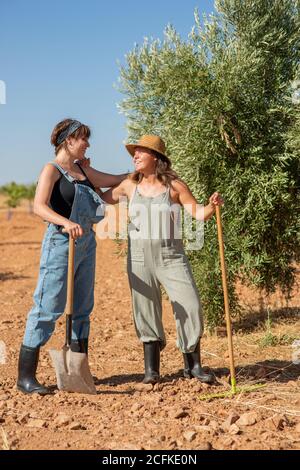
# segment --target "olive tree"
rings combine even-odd
[[[295,279],[295,263],[300,259],[299,218],[299,117],[296,105],[291,98],[293,82],[299,78],[299,51],[300,41],[299,0],[216,0],[216,14],[201,18],[195,11],[195,22],[187,40],[183,40],[172,26],[167,26],[162,40],[146,40],[126,55],[126,64],[120,67],[120,90],[125,96],[119,107],[127,117],[128,141],[134,141],[145,133],[159,134],[166,142],[168,151],[174,167],[180,176],[189,186],[199,201],[204,203],[213,191],[218,190],[224,195],[225,205],[222,211],[231,308],[237,312],[238,305],[235,287],[238,280],[257,287],[267,294],[279,287],[288,297]],[[208,221],[205,227],[205,242],[202,250],[188,253],[200,291],[208,323],[213,327],[223,319],[223,305],[215,221]]]

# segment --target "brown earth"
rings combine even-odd
[[[153,387],[140,385],[144,374],[142,348],[136,337],[132,320],[130,297],[126,276],[123,246],[111,240],[98,242],[95,305],[92,320],[89,361],[98,392],[95,396],[72,394],[56,391],[53,396],[25,396],[16,390],[15,385],[18,352],[38,273],[40,247],[45,225],[36,217],[25,212],[25,204],[24,210],[15,212],[11,220],[6,221],[6,211],[0,211],[1,238],[0,243],[0,284],[1,304],[0,341],[6,345],[6,361],[0,356],[0,448],[7,449],[258,449],[300,449],[300,366],[292,363],[292,341],[300,337],[299,298],[296,287],[288,306],[280,295],[276,294],[266,302],[255,292],[240,287],[241,299],[247,310],[247,315],[236,320],[234,327],[234,345],[238,385],[264,383],[265,387],[250,393],[239,393],[235,396],[200,401],[201,395],[229,391],[227,341],[221,330],[213,336],[205,335],[202,342],[203,364],[213,369],[219,381],[219,386],[208,387],[199,383],[196,379],[188,380],[182,378],[182,356],[176,347],[174,321],[169,303],[164,300],[164,321],[167,339],[167,345],[161,356],[161,383]],[[58,322],[55,335],[41,353],[39,380],[55,386],[55,376],[47,350],[51,347],[59,348],[63,345],[64,319]],[[271,312],[272,323],[270,331],[265,328],[266,308]],[[264,311],[258,308],[264,301]]]

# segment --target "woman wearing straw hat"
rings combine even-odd
[[[34,296],[34,304],[28,315],[23,342],[19,356],[17,388],[24,393],[37,393],[43,395],[50,393],[49,389],[38,382],[36,378],[40,347],[46,344],[54,330],[56,321],[62,314],[65,308],[68,270],[68,236],[76,239],[73,326],[71,347],[72,351],[87,353],[90,324],[89,316],[93,308],[96,246],[93,224],[103,219],[104,205],[95,188],[108,187],[120,183],[127,175],[111,175],[89,168],[87,176],[77,161],[84,161],[86,151],[89,146],[90,128],[77,120],[65,119],[56,125],[51,136],[51,142],[55,148],[55,159],[44,166],[39,179],[34,202],[35,213],[48,223],[42,246],[39,277]]]
[[[211,383],[215,380],[211,373],[205,373],[201,366],[200,357],[200,341],[203,331],[203,322],[200,300],[187,257],[184,251],[182,239],[178,234],[178,208],[183,206],[197,220],[207,220],[212,217],[215,211],[215,206],[223,204],[221,196],[216,192],[209,199],[209,203],[204,207],[199,205],[187,186],[171,168],[171,162],[165,153],[165,144],[160,137],[153,135],[143,135],[137,143],[125,145],[132,157],[135,167],[134,173],[118,185],[104,193],[102,197],[107,203],[116,204],[122,196],[129,199],[129,215],[130,221],[128,243],[128,274],[131,291],[134,319],[137,334],[144,347],[145,376],[144,383],[156,383],[159,379],[160,353],[166,343],[162,319],[161,285],[164,287],[171,301],[176,322],[177,332],[177,344],[184,356],[184,376],[190,378],[194,377],[203,382]]]

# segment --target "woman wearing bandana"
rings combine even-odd
[[[74,303],[72,340],[71,347],[73,351],[87,353],[90,322],[89,318],[94,302],[94,288],[96,241],[92,226],[104,217],[104,203],[94,188],[109,187],[119,184],[128,175],[116,175],[106,174],[89,167],[87,176],[80,164],[80,160],[84,161],[86,151],[89,146],[90,128],[76,120],[66,119],[56,125],[51,136],[51,142],[55,149],[55,159],[44,166],[40,175],[34,202],[34,212],[48,223],[42,246],[39,277],[33,299],[34,304],[28,315],[23,342],[19,357],[17,388],[24,393],[37,393],[43,395],[50,393],[49,389],[38,382],[36,378],[40,347],[46,344],[55,329],[55,323],[62,314],[66,304],[69,236],[76,240],[74,287]]]

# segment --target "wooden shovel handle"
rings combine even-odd
[[[69,245],[68,264],[68,268],[67,289],[67,299],[65,311],[66,315],[72,315],[73,311],[74,293],[74,269],[75,247],[75,240],[69,236]]]
[[[231,384],[233,393],[237,392],[236,391],[236,384],[235,371],[234,358],[232,336],[232,331],[229,304],[227,281],[226,268],[224,250],[223,233],[222,229],[221,212],[220,206],[216,206],[216,214],[218,235],[219,251],[221,268],[222,276],[222,282],[224,301],[226,323],[228,343],[228,347],[230,363]]]

